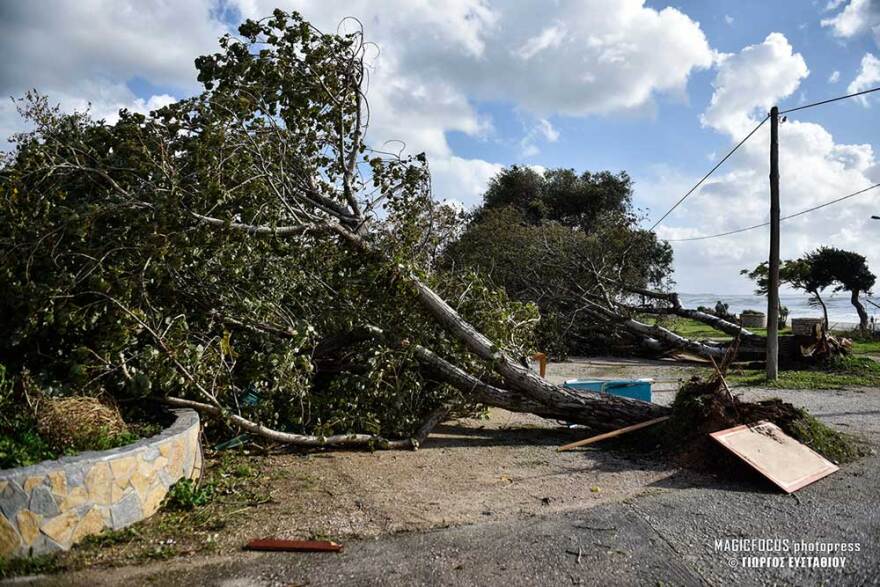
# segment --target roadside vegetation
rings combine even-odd
[[[862,356],[847,356],[838,358],[813,368],[797,370],[781,370],[777,381],[768,381],[763,370],[732,369],[728,378],[731,383],[742,386],[787,389],[817,390],[824,389],[840,389],[846,387],[869,387],[880,388],[880,363],[870,358]]]
[[[114,566],[138,564],[200,553],[209,554],[217,549],[219,533],[228,532],[254,508],[275,498],[270,483],[288,472],[269,469],[262,458],[242,451],[231,450],[210,455],[206,460],[207,467],[202,482],[183,480],[172,486],[160,511],[148,520],[121,530],[110,530],[88,537],[73,550],[60,554],[7,560],[0,557],[0,578],[43,573],[63,573],[96,566]]]

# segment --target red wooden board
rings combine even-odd
[[[288,540],[268,538],[266,539],[256,539],[251,541],[247,544],[247,548],[251,550],[266,551],[308,552],[338,552],[342,550],[342,545],[329,541],[316,541]]]

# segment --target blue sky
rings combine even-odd
[[[345,1],[291,0],[190,0],[181,4],[170,0],[83,0],[79,2],[36,1],[0,4],[0,49],[6,57],[0,71],[0,91],[14,97],[35,86],[69,109],[91,106],[94,115],[112,120],[119,107],[145,111],[198,91],[192,59],[216,48],[216,39],[243,17],[267,16],[275,6],[297,10],[324,30],[333,30],[345,16],[356,16],[383,51],[372,60],[373,84],[369,98],[376,114],[370,136],[375,143],[401,138],[412,151],[426,151],[433,168],[435,195],[474,206],[489,178],[503,166],[518,164],[586,170],[626,170],[636,181],[635,204],[656,219],[750,128],[773,102],[787,108],[880,83],[880,0],[662,2],[635,0],[353,0]],[[798,113],[781,129],[782,213],[797,211],[880,181],[876,128],[880,128],[880,99],[849,101]],[[661,237],[677,238],[711,234],[767,220],[766,131],[761,131],[658,229]],[[675,278],[682,292],[748,293],[752,286],[737,273],[766,257],[766,233],[757,231],[723,239],[676,244]],[[783,226],[783,256],[792,257],[823,243],[859,251],[880,269],[880,223],[866,218],[880,211],[880,190]],[[0,135],[22,128],[9,103],[0,105]]]
[[[708,155],[725,153],[731,146],[729,139],[711,128],[701,128],[699,118],[712,96],[713,69],[693,72],[688,82],[686,96],[658,96],[652,106],[639,112],[605,116],[576,117],[564,116],[549,118],[561,135],[557,142],[543,146],[540,154],[523,158],[519,143],[524,131],[523,115],[518,113],[516,104],[500,102],[474,102],[478,111],[492,118],[499,137],[493,141],[482,140],[460,132],[451,132],[448,137],[455,152],[463,157],[555,167],[625,170],[637,180],[653,177],[654,166],[671,166],[683,173],[699,177],[715,164]],[[770,31],[782,32],[807,62],[810,72],[796,94],[779,102],[785,108],[846,93],[847,82],[856,77],[862,56],[867,52],[878,52],[873,39],[867,36],[842,41],[833,37],[827,27],[820,26],[823,4],[791,0],[778,0],[769,11],[766,1],[698,1],[671,4],[697,20],[714,49],[731,54],[746,46],[761,42]],[[877,148],[877,134],[869,129],[880,129],[880,108],[867,109],[851,100],[802,113],[802,118],[820,123],[842,143],[872,142]],[[834,71],[839,71],[839,81],[834,85],[827,81]],[[670,5],[662,2],[646,2],[649,7],[661,8]],[[829,200],[839,194],[828,194]]]

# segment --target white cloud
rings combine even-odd
[[[541,134],[547,141],[552,143],[558,141],[560,134],[553,126],[549,121],[545,119],[540,119],[538,127],[539,131]]]
[[[655,10],[644,6],[644,0],[560,0],[550,6],[543,0],[528,0],[512,3],[477,0],[449,0],[440,7],[429,0],[351,0],[345,3],[314,0],[232,0],[246,17],[263,17],[276,7],[297,10],[322,30],[334,31],[343,17],[354,16],[364,23],[367,37],[382,49],[372,68],[369,98],[372,106],[370,140],[375,143],[391,139],[404,140],[410,151],[426,151],[431,162],[436,194],[465,201],[479,193],[499,166],[488,161],[457,159],[446,138],[447,132],[458,131],[478,138],[491,136],[493,126],[476,112],[472,100],[502,101],[514,105],[526,116],[539,120],[520,143],[520,155],[531,158],[540,151],[537,141],[555,141],[559,135],[546,119],[552,114],[581,115],[636,110],[649,106],[657,94],[681,95],[692,70],[710,67],[715,56],[698,24],[676,9]]]
[[[724,18],[726,24],[729,25],[733,25],[734,21],[735,21],[734,17],[733,17],[729,15],[725,15]]]
[[[476,159],[466,159],[455,156],[445,158],[438,158],[429,162],[432,175],[432,189],[434,197],[438,199],[450,199],[458,201],[468,208],[480,203],[482,194],[485,190],[489,180],[501,170],[504,166]]]
[[[217,37],[225,33],[225,26],[212,17],[213,3],[209,0],[195,0],[179,3],[163,0],[79,0],[75,2],[48,2],[37,0],[29,2],[0,2],[0,52],[3,56],[3,68],[0,74],[0,96],[21,97],[28,89],[35,88],[66,109],[84,110],[90,103],[93,114],[99,118],[114,120],[120,107],[143,112],[174,99],[164,90],[146,99],[138,98],[126,84],[135,77],[148,80],[151,84],[185,94],[197,90],[194,57],[217,49]],[[11,103],[0,105],[0,136],[5,137],[25,128]]]
[[[782,214],[791,214],[880,182],[880,165],[870,144],[841,144],[821,125],[801,120],[793,113],[779,129],[779,149]],[[749,46],[722,61],[714,82],[715,92],[702,120],[704,124],[726,135],[732,144],[741,140],[743,128],[750,129],[759,121],[768,105],[797,92],[800,81],[807,75],[807,66],[782,35],[772,34],[760,44]],[[765,124],[710,180],[661,226],[658,233],[669,239],[715,234],[767,221],[769,210],[768,161],[769,125]],[[739,269],[753,267],[767,257],[768,244],[767,229],[710,240],[675,244],[677,276],[682,291],[698,291],[708,283],[718,292],[748,292],[753,285],[738,275]],[[782,257],[793,258],[822,244],[854,249],[867,256],[871,265],[880,267],[880,240],[863,236],[876,229],[868,224],[874,206],[869,195],[782,223]],[[664,209],[692,185],[696,178],[681,178],[665,170],[640,183],[649,189],[668,184],[653,201],[657,209]]]
[[[713,85],[715,89],[708,108],[701,118],[703,125],[735,135],[745,135],[756,123],[753,116],[756,110],[767,112],[776,101],[793,93],[799,85],[800,81],[810,73],[801,54],[793,54],[791,46],[785,36],[779,33],[770,33],[762,43],[746,47],[739,54],[722,56]]]
[[[872,54],[866,52],[861,61],[860,69],[857,76],[849,85],[847,89],[848,93],[856,93],[873,88],[880,82],[880,60]],[[864,95],[856,97],[864,107],[869,107],[869,96]]]
[[[325,30],[334,30],[342,17],[356,15],[366,26],[368,37],[381,45],[383,55],[393,55],[399,66],[397,74],[423,79],[441,79],[473,99],[510,101],[538,116],[560,114],[579,115],[633,110],[643,107],[661,93],[681,94],[692,70],[710,67],[715,56],[697,22],[673,7],[657,10],[644,6],[644,0],[559,0],[550,5],[544,0],[524,0],[516,3],[479,0],[453,0],[443,3],[442,10],[427,0],[356,0],[340,3],[305,0],[248,0],[242,11],[253,16],[270,13],[276,4],[298,10]]]
[[[880,46],[880,2],[876,0],[850,0],[841,12],[830,18],[821,20],[822,27],[831,27],[832,33],[837,37],[846,39],[867,33],[872,33],[876,41]],[[825,9],[829,10],[835,9],[843,2],[832,0]]]
[[[837,69],[830,74],[830,75],[828,79],[828,83],[832,84],[836,84],[839,81],[840,77],[840,73]]]
[[[567,34],[565,26],[559,22],[546,28],[538,35],[529,39],[524,45],[514,52],[522,59],[528,60],[540,52],[550,48],[555,49],[559,47]]]
[[[521,156],[524,158],[532,157],[540,153],[540,149],[536,144],[538,140],[543,140],[549,143],[554,143],[559,140],[560,135],[559,131],[551,124],[549,120],[543,118],[538,120],[536,124],[530,128],[520,142]]]

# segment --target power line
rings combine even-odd
[[[653,224],[649,230],[654,230],[667,217],[705,181],[713,173],[766,122],[769,117],[769,113],[757,126],[730,151],[705,175],[686,193],[658,220]],[[870,89],[829,99],[793,108],[779,112],[779,114],[785,114],[830,103],[842,100],[865,95],[875,92],[880,91],[880,87]],[[743,230],[748,230],[766,225],[759,225],[754,227],[750,227]]]
[[[750,132],[734,147],[707,173],[686,193],[658,220],[652,225],[649,231],[652,231],[687,198],[713,173],[738,149],[750,138],[754,135],[757,131],[768,119],[770,115],[766,115],[757,125],[754,129]]]
[[[820,205],[780,218],[780,220],[786,220],[800,216],[862,194],[876,188],[880,187],[880,182],[864,189],[824,203]],[[663,239],[669,242],[680,242],[704,240],[722,237],[740,233],[767,226],[771,223],[765,222],[763,223],[726,232],[712,235],[703,236],[678,239]]]
[[[864,95],[879,91],[880,91],[880,87],[874,88],[850,94],[813,103],[781,111],[780,114],[785,114],[797,111],[822,105],[846,99]]]

